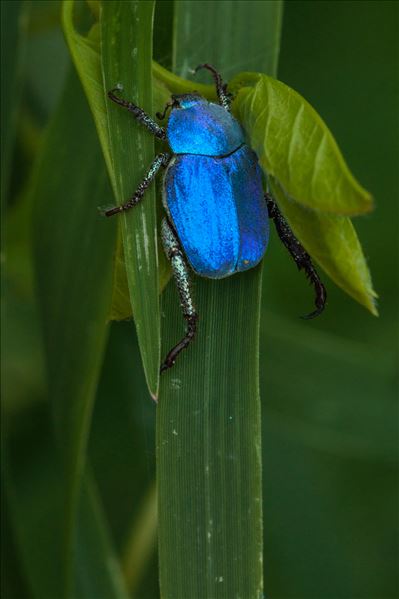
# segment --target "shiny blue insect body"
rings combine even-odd
[[[246,143],[242,128],[230,113],[231,97],[216,70],[209,65],[199,65],[211,71],[215,80],[219,104],[209,102],[198,94],[174,95],[162,115],[157,115],[161,120],[169,107],[171,112],[166,128],[161,127],[139,107],[116,96],[113,89],[108,95],[111,100],[126,108],[157,137],[169,143],[170,153],[161,153],[156,157],[136,191],[126,204],[107,210],[105,214],[110,216],[131,208],[141,201],[145,191],[161,167],[167,168],[163,180],[163,204],[167,215],[162,222],[161,236],[165,252],[171,263],[187,328],[185,336],[169,353],[160,370],[167,370],[174,364],[177,356],[188,345],[195,335],[198,316],[192,298],[189,269],[203,277],[218,279],[255,267],[262,259],[267,247],[269,235],[269,217],[273,219],[280,238],[294,259],[299,269],[304,268],[316,291],[316,310],[308,318],[318,315],[325,307],[326,293],[309,256],[295,237],[272,198],[263,192],[262,177],[256,154]]]
[[[239,124],[223,107],[209,102],[198,96],[189,96],[179,103],[181,110],[173,111],[167,125],[167,139],[174,155],[169,164],[164,179],[163,201],[165,209],[181,243],[184,253],[194,272],[202,276],[219,279],[253,267],[260,262],[266,250],[269,234],[268,213],[263,191],[261,174],[256,155],[245,143],[244,134]]]

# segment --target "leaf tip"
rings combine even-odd
[[[379,313],[377,305],[377,302],[378,294],[372,289],[369,293],[368,301],[366,306],[367,308],[373,316],[378,317],[379,317]]]
[[[369,213],[375,210],[375,203],[374,198],[372,194],[366,190],[364,190],[364,213]]]

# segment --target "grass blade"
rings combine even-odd
[[[160,356],[160,326],[156,214],[154,185],[149,187],[142,203],[129,212],[121,215],[122,235],[127,276],[133,312],[148,386],[153,397],[157,397]],[[123,95],[152,115],[152,84],[151,53],[153,2],[124,1],[103,4],[101,22],[102,62],[105,90],[113,89],[118,82],[123,84]],[[107,106],[108,127],[112,165],[115,176],[117,203],[124,203],[133,193],[142,179],[154,156],[154,140],[152,135],[127,112],[109,102]]]
[[[195,278],[194,292],[200,318],[198,335],[194,343],[162,380],[157,418],[157,450],[158,466],[160,583],[162,599],[201,599],[215,597],[261,597],[263,588],[262,539],[261,446],[260,410],[258,380],[258,350],[261,267],[222,281],[211,281]],[[273,75],[278,53],[278,44],[269,47],[270,39],[278,40],[282,5],[273,3],[251,3],[239,22],[230,17],[235,14],[237,2],[180,2],[175,4],[177,12],[174,50],[176,63],[192,66],[219,56],[216,65],[223,73],[235,71],[234,61],[230,61],[232,47],[238,56],[246,56],[249,28],[255,23],[256,54],[259,61],[255,64],[251,57],[240,63],[240,68],[268,69]],[[173,284],[168,286],[163,301],[163,353],[176,342],[183,330],[183,322]],[[210,42],[205,46],[191,43],[193,34]],[[264,29],[266,22],[275,34],[267,38]],[[225,23],[222,50],[220,35],[220,22]],[[199,7],[206,11],[208,18],[199,17]],[[261,23],[264,35],[257,35]]]
[[[105,93],[119,83],[123,84],[123,95],[152,113],[151,63],[151,47],[153,2],[104,2],[100,12],[101,23],[94,23],[87,37],[80,34],[74,24],[74,1],[65,0],[63,4],[63,24],[70,51],[87,97],[97,130],[117,203],[123,203],[131,196],[144,174],[154,155],[153,137],[126,112],[111,104]],[[148,386],[153,397],[157,395],[160,351],[160,330],[158,272],[158,261],[156,239],[155,191],[151,188],[146,192],[145,201],[133,211],[121,217],[122,238],[131,308],[114,308],[111,317],[133,312]],[[92,2],[94,15],[99,15],[97,4]],[[113,202],[111,194],[105,203],[109,205]],[[115,279],[119,285],[120,273],[116,273]],[[125,289],[124,288],[121,299],[124,304]]]

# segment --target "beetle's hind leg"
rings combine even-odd
[[[190,279],[187,265],[181,248],[177,238],[166,218],[164,218],[161,227],[161,233],[162,241],[165,253],[171,264],[179,295],[181,305],[184,317],[187,323],[187,329],[185,335],[178,344],[171,349],[161,366],[161,373],[172,367],[181,351],[186,348],[195,336],[198,316],[192,299]]]
[[[194,74],[200,69],[204,68],[208,70],[212,73],[215,82],[218,98],[220,103],[226,110],[230,112],[230,107],[232,100],[232,96],[227,90],[227,84],[223,82],[222,78],[219,72],[211,65],[205,63],[195,67]]]
[[[106,210],[100,209],[105,216],[109,217],[124,211],[128,210],[138,204],[142,199],[146,190],[154,179],[157,173],[161,167],[166,167],[170,159],[170,155],[166,153],[161,153],[157,155],[147,171],[143,179],[138,186],[135,192],[126,203]]]
[[[321,281],[309,255],[300,243],[296,238],[288,224],[285,220],[272,197],[267,193],[265,197],[270,218],[274,221],[275,226],[280,239],[293,258],[299,270],[304,269],[307,276],[315,290],[315,302],[316,310],[302,318],[310,319],[319,315],[324,309],[327,297],[326,289]]]

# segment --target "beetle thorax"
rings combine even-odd
[[[223,156],[231,153],[244,143],[244,134],[239,124],[229,112],[221,106],[210,102],[197,95],[174,96],[176,103],[172,111],[167,126],[167,139],[174,154],[194,154],[210,156]]]

